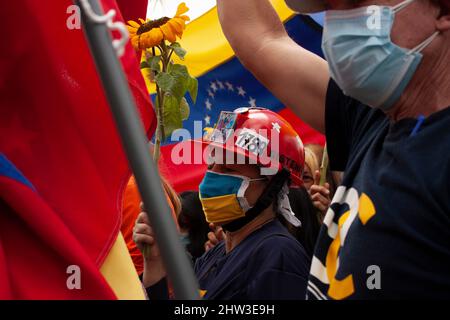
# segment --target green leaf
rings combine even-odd
[[[163,91],[169,93],[178,100],[180,105],[183,97],[184,97],[188,91],[194,104],[197,100],[198,90],[198,80],[190,76],[187,67],[183,65],[178,64],[174,64],[169,67],[168,73],[161,73],[157,75],[156,80],[157,83]]]
[[[190,75],[186,66],[178,64],[175,64],[171,66],[170,73],[171,74],[175,76],[180,76],[178,77],[183,78],[183,82],[186,87],[186,91],[183,93],[183,97],[187,90],[188,91],[194,103],[196,103],[197,96],[198,92],[198,80]]]
[[[146,61],[142,61],[144,62],[141,62],[140,67],[140,69],[143,69],[150,68],[150,66]]]
[[[187,82],[187,90],[189,93],[194,104],[196,103],[198,92],[198,81],[196,78],[190,77],[189,78]]]
[[[175,81],[174,85],[173,85],[170,93],[177,99],[180,104],[183,97],[184,97],[187,91],[187,79],[179,75],[174,74]]]
[[[176,80],[172,75],[164,72],[158,73],[155,78],[157,85],[165,92],[171,92],[172,89],[175,84]]]
[[[182,121],[188,120],[188,119],[190,115],[190,107],[186,99],[183,97],[181,100],[180,106],[180,110]]]
[[[174,50],[174,53],[182,60],[184,60],[185,57],[187,53],[188,52],[184,49],[183,49],[179,43],[176,42],[172,44],[169,47]]]
[[[181,113],[179,100],[172,95],[168,94],[165,96],[164,103],[163,119],[164,127],[164,131],[165,135],[164,140],[165,140],[176,130],[182,128],[182,117]]]
[[[185,95],[188,89],[188,83],[189,75],[186,66],[181,65],[177,64],[173,64],[170,68],[169,73],[175,80],[174,84],[171,89],[170,93],[176,98],[178,99],[179,103],[181,103],[181,100]]]
[[[153,56],[147,59],[149,67],[154,71],[159,72],[161,71],[161,67],[160,64],[161,60],[161,56]]]
[[[173,75],[178,75],[182,77],[186,78],[190,77],[187,67],[183,65],[177,64],[173,64],[170,66],[169,73]]]

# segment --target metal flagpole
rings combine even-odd
[[[199,299],[197,282],[189,259],[182,245],[169,207],[166,201],[166,197],[162,189],[161,182],[156,166],[150,154],[147,138],[121,66],[116,54],[117,49],[120,53],[119,43],[115,42],[113,47],[112,40],[109,28],[121,29],[117,24],[112,24],[112,19],[114,15],[111,11],[105,15],[98,0],[76,0],[76,4],[81,8],[82,18],[85,33],[114,118],[131,168],[134,174],[145,208],[151,208],[148,213],[149,219],[153,227],[158,245],[170,280],[173,286],[176,299],[189,300]]]

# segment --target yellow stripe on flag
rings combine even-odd
[[[146,298],[144,291],[126,245],[122,233],[119,233],[115,243],[111,249],[100,270],[103,276],[108,283],[119,300],[145,300]]]
[[[215,7],[195,20],[188,24],[183,36],[182,40],[179,41],[181,45],[188,53],[185,58],[185,61],[181,61],[176,58],[174,59],[176,63],[180,63],[186,65],[191,75],[197,78],[234,57],[234,53],[223,33],[219,22],[217,8]],[[284,0],[270,0],[281,20],[284,22],[291,18],[295,13],[287,7]],[[145,80],[150,93],[156,93],[156,85],[149,80],[149,70],[143,70]]]

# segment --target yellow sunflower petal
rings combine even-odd
[[[144,50],[148,48],[152,47],[151,41],[148,36],[149,35],[143,34],[142,33],[140,40],[140,47],[143,51]]]
[[[183,19],[179,18],[174,18],[169,21],[169,22],[176,31],[178,33],[182,33],[185,29],[186,27],[185,22]]]
[[[164,34],[164,38],[168,40],[170,42],[175,42],[176,40],[176,35],[174,31],[170,25],[171,24],[166,23],[159,28],[162,32]]]
[[[138,28],[140,28],[140,25],[136,22],[131,20],[127,22],[129,23],[128,24],[133,27]]]
[[[159,28],[155,28],[144,34],[144,44],[146,48],[154,47],[155,46],[160,44],[163,39],[163,34]]]
[[[140,43],[140,48],[143,50],[147,49],[152,47],[151,39],[146,34],[142,34],[141,36]]]
[[[153,38],[156,44],[159,45],[163,39],[165,37],[159,28],[155,28],[157,29],[151,30],[150,34]]]
[[[134,49],[136,50],[140,50],[139,43],[139,36],[135,36],[131,38],[131,42]]]
[[[187,15],[183,15],[176,18],[180,18],[184,20],[185,21],[190,21],[190,17],[186,16]]]
[[[137,30],[136,28],[130,26],[126,26],[129,32],[130,36],[132,36],[136,34]]]
[[[171,26],[174,31],[176,35],[176,36],[180,36],[183,32],[183,25],[181,24],[177,21],[174,20],[176,19],[172,19],[167,22],[167,24],[169,24]]]
[[[187,12],[188,10],[189,12],[189,9],[184,2],[180,4],[177,9],[176,15],[175,15],[176,17],[181,15]]]
[[[138,19],[141,24],[144,24],[146,21],[144,19],[140,18]]]

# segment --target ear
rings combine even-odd
[[[436,28],[441,32],[445,32],[449,30],[450,30],[450,0],[440,0],[439,3],[441,9],[441,13],[440,16],[436,22]]]

